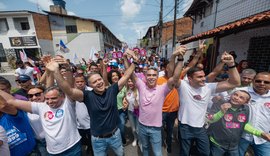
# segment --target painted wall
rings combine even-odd
[[[102,50],[100,39],[100,33],[82,33],[73,40],[67,44],[66,45],[70,50],[70,52],[65,54],[61,53],[58,51],[57,53],[65,56],[65,58],[70,59],[72,63],[75,55],[75,53],[81,62],[81,58],[86,58],[84,59],[88,60],[92,54],[91,55],[91,51],[97,52],[98,51]]]
[[[196,17],[196,22],[194,23],[194,27],[193,34],[196,34],[210,30],[214,28],[214,26],[217,27],[237,20],[256,14],[270,9],[270,0],[219,0],[219,1],[218,5],[215,0],[214,3],[212,7],[210,8],[206,8],[205,15],[206,16],[202,18]],[[215,17],[215,15],[216,5],[217,5],[217,13]]]
[[[36,36],[36,32],[33,20],[31,14],[27,13],[22,13],[18,14],[8,14],[10,15],[4,14],[0,14],[0,18],[6,18],[7,20],[8,25],[9,29],[7,32],[0,32],[0,41],[3,45],[4,49],[16,48],[17,49],[25,48],[26,47],[11,47],[10,40],[9,42],[9,37],[15,37],[32,36]],[[30,29],[28,30],[16,30],[14,24],[13,18],[17,18],[18,17],[27,17],[29,23]],[[37,46],[30,46],[26,48],[40,48],[39,47],[38,42],[37,41]]]
[[[244,59],[247,59],[247,53],[248,51],[250,38],[255,37],[265,36],[269,36],[270,34],[269,27],[260,27],[262,28],[258,28],[244,31],[236,34],[232,34],[227,36],[220,39],[220,43],[219,52],[221,53],[226,50],[226,51],[230,51],[234,50],[238,56],[236,60],[238,62],[239,62]],[[220,55],[219,54],[218,60],[220,59]]]
[[[79,19],[75,22],[77,22],[77,25],[78,33],[85,32],[96,32],[96,29],[94,23],[89,21],[83,20],[79,20]]]

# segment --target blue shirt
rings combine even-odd
[[[117,106],[117,95],[119,91],[118,84],[119,83],[115,83],[107,89],[105,91],[102,95],[97,94],[93,91],[89,91],[85,90],[84,93],[84,98],[83,102],[85,103],[88,110],[89,116],[90,114],[91,134],[95,136],[106,134],[113,131],[117,126],[117,124],[119,117]]]
[[[32,152],[35,146],[35,140],[33,131],[29,123],[29,121],[26,113],[20,110],[19,109],[17,115],[12,115],[6,114],[4,113],[0,118],[0,124],[6,131],[8,139],[8,142],[10,150],[12,156],[23,156],[27,155]]]

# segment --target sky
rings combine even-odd
[[[136,46],[137,40],[143,37],[150,26],[158,25],[157,24],[159,20],[160,4],[160,0],[65,0],[66,4],[66,9],[69,15],[74,15],[79,17],[88,18],[94,19],[100,21],[120,40],[126,42],[130,46]],[[27,10],[46,14],[42,10],[49,11],[49,6],[53,4],[51,0],[0,0],[0,11]],[[174,0],[163,0],[163,22],[172,21],[174,16]],[[184,12],[187,10],[192,2],[192,0],[179,0],[178,18],[183,17]]]

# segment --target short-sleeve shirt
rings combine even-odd
[[[178,91],[180,98],[181,107],[180,108],[178,113],[178,117],[179,121],[183,124],[186,124],[193,127],[197,127],[199,128],[203,127],[207,108],[208,105],[211,97],[211,94],[214,94],[216,90],[217,84],[218,83],[206,83],[205,86],[201,87],[197,89],[190,86],[189,82],[185,80],[181,80],[181,84]]]
[[[173,88],[170,92],[166,97],[163,105],[163,110],[161,111],[166,112],[174,112],[179,110],[179,97],[177,89]],[[159,85],[163,85],[161,84],[167,83],[168,79],[163,76],[158,78],[157,83]]]
[[[112,132],[117,126],[118,118],[119,118],[117,106],[117,95],[119,91],[118,83],[115,83],[107,89],[105,91],[101,96],[93,91],[84,91],[84,97],[83,101],[86,105],[90,116],[91,126],[91,131],[92,135],[97,136]]]
[[[0,118],[0,125],[2,125],[6,131],[9,146],[11,155],[14,156],[20,156],[29,154],[34,148],[36,144],[35,141],[34,134],[31,127],[26,113],[20,110],[19,109],[17,115],[12,115],[6,114],[4,113]]]
[[[255,128],[262,131],[266,132],[270,132],[270,89],[267,94],[261,95],[257,94],[254,90],[253,87],[245,87],[240,89],[243,90],[250,92],[251,98],[249,105],[250,109],[250,124]],[[268,142],[267,141],[259,137],[253,135],[247,134],[249,133],[244,133],[243,137],[248,140],[252,141],[254,139],[255,144],[262,144],[266,142]]]
[[[75,106],[77,121],[77,128],[80,129],[90,129],[90,117],[88,113],[88,111],[86,105],[82,102],[80,102],[76,101],[76,108]],[[87,86],[86,85],[85,90],[87,90],[91,91],[92,89],[93,88]]]
[[[0,151],[1,155],[6,156],[10,156],[10,152],[8,142],[7,144],[8,140],[5,129],[0,125],[0,141],[4,142],[3,143],[0,147]]]
[[[170,91],[166,82],[162,85],[157,85],[156,87],[152,88],[148,88],[147,86],[141,79],[137,78],[136,83],[139,92],[140,102],[139,112],[140,112],[139,118],[139,122],[144,125],[146,126],[161,127],[162,125],[162,109],[165,98]]]
[[[51,154],[58,154],[63,152],[69,149],[73,146],[78,142],[79,142],[81,137],[79,133],[78,133],[76,121],[75,106],[75,102],[66,97],[63,103],[60,107],[56,108],[55,109],[48,106],[45,102],[41,103],[31,102],[32,108],[32,113],[37,114],[41,117],[41,120],[44,131],[46,135],[45,136],[46,141],[47,145],[47,151]]]

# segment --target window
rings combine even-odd
[[[7,20],[5,18],[1,18],[3,19],[0,19],[0,32],[5,32],[9,30],[8,23],[7,25]]]
[[[28,18],[26,17],[22,17],[24,18],[13,18],[14,21],[14,25],[17,30],[29,30],[30,28],[29,21],[28,23]]]
[[[77,26],[75,25],[68,25],[70,26],[66,26],[66,33],[77,33]]]

